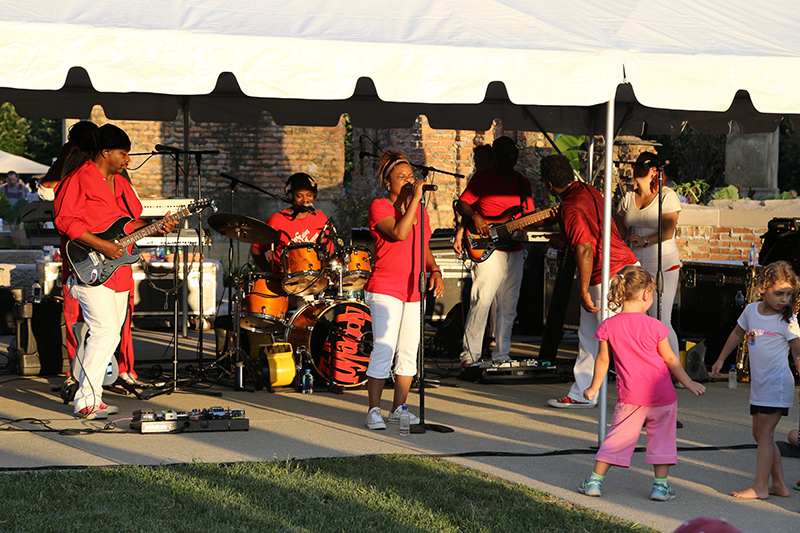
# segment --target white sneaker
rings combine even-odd
[[[500,355],[495,358],[492,358],[492,363],[495,364],[502,364],[510,362],[513,360],[510,356],[506,354],[507,355]]]
[[[402,405],[390,413],[388,420],[391,423],[399,424],[400,420],[400,414],[402,410]],[[409,411],[410,419],[410,425],[420,424],[419,418],[415,415]]]
[[[372,430],[381,430],[386,429],[386,425],[382,416],[381,411],[379,407],[374,408],[370,409],[367,415],[366,422],[367,427]]]

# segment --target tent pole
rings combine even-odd
[[[605,160],[604,177],[604,203],[602,241],[602,273],[600,310],[601,321],[606,319],[608,315],[607,306],[607,296],[609,283],[611,228],[612,218],[611,213],[612,187],[612,173],[614,142],[614,110],[615,103],[613,99],[606,103],[606,123],[604,156]],[[600,390],[599,411],[598,445],[602,444],[607,432],[607,400],[608,376],[606,375]]]

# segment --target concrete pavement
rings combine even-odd
[[[185,410],[215,406],[246,409],[250,431],[142,435],[129,429],[128,421],[120,420],[115,431],[73,436],[27,431],[4,432],[0,438],[0,468],[7,470],[60,466],[152,465],[196,461],[220,462],[344,456],[385,453],[434,454],[555,495],[559,498],[664,531],[672,531],[686,520],[700,516],[724,518],[744,532],[795,530],[800,509],[800,492],[766,501],[743,501],[728,496],[729,491],[750,486],[755,472],[755,449],[706,449],[753,444],[748,406],[749,386],[741,383],[736,390],[727,389],[727,381],[707,383],[708,393],[699,399],[679,389],[679,418],[684,427],[678,430],[679,458],[669,477],[678,497],[668,502],[649,501],[652,468],[644,463],[644,453],[635,453],[630,470],[612,469],[604,480],[602,498],[590,498],[575,491],[579,482],[589,475],[593,462],[591,447],[597,445],[599,409],[557,410],[546,406],[547,399],[564,395],[569,383],[550,379],[531,382],[482,384],[457,380],[454,372],[441,380],[446,386],[425,389],[426,421],[451,427],[454,433],[430,432],[401,437],[393,424],[385,431],[370,431],[365,427],[366,389],[349,389],[340,395],[318,391],[306,396],[289,389],[278,389],[276,393],[235,391],[226,386],[207,384],[144,401],[106,392],[104,400],[121,408],[111,419],[124,419],[140,408]],[[56,429],[103,427],[104,421],[76,421],[53,388],[60,387],[64,377],[20,377],[12,374],[0,376],[0,417],[45,419]],[[156,362],[171,370],[170,331],[135,330],[137,369],[142,373]],[[196,332],[179,341],[181,366],[195,361]],[[538,351],[535,342],[515,337],[513,356],[526,358]],[[784,459],[784,472],[790,488],[800,476],[800,459]],[[782,441],[789,430],[797,425],[797,407],[780,424],[775,438]],[[427,375],[456,366],[457,362],[435,361]],[[204,339],[207,359],[213,357],[214,337],[207,333]],[[568,341],[562,347],[565,371],[573,348]],[[411,393],[409,404],[418,413],[419,394]],[[609,395],[609,420],[616,397],[612,383]],[[0,336],[0,353],[4,353],[10,338]],[[32,430],[41,428],[21,421],[14,426]],[[578,451],[568,455],[547,455],[565,449]],[[384,417],[390,405],[388,391],[384,396]],[[220,392],[222,397],[208,397],[201,392]]]

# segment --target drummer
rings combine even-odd
[[[327,216],[314,208],[314,202],[318,193],[318,188],[314,179],[307,173],[299,172],[290,176],[286,183],[285,190],[287,200],[293,203],[290,207],[274,214],[267,220],[267,224],[279,232],[279,241],[275,243],[271,257],[267,255],[270,250],[270,245],[253,244],[250,249],[254,262],[265,271],[275,273],[282,277],[283,273],[280,260],[282,251],[290,244],[299,243],[315,242],[324,230],[328,220]]]

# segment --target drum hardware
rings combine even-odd
[[[245,319],[245,325],[251,328],[263,327],[268,330],[282,326],[283,315],[289,303],[280,299],[286,296],[281,295],[273,283],[270,287],[270,280],[252,272],[242,273],[250,265],[244,265],[241,270],[235,267],[239,262],[238,247],[235,257],[233,251],[233,240],[247,243],[272,244],[278,240],[278,232],[266,224],[250,217],[232,214],[219,214],[209,217],[209,223],[213,229],[229,238],[229,277],[231,284],[229,291],[229,315],[231,319],[230,348],[216,359],[206,370],[216,377],[212,379],[217,382],[229,378],[235,378],[234,387],[239,390],[244,389],[247,374],[256,375],[252,359],[242,350],[240,337],[242,325],[244,284],[246,278],[248,297],[247,301],[248,313]]]

